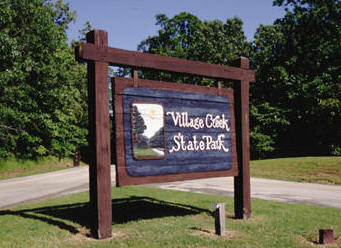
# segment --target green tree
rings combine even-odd
[[[53,9],[53,15],[51,16],[54,20],[54,23],[59,26],[63,27],[63,29],[68,29],[69,26],[68,26],[70,22],[75,22],[76,20],[76,16],[77,12],[75,11],[71,11],[69,1],[65,2],[62,0],[55,0],[57,1],[49,0],[44,0],[44,5],[52,9]]]
[[[275,120],[275,116],[281,125],[273,128],[276,135],[274,141],[277,154],[290,155],[340,154],[341,146],[340,142],[341,138],[341,83],[340,73],[341,69],[341,2],[334,0],[279,0],[274,2],[275,5],[285,7],[286,13],[284,17],[277,20],[273,26],[260,26],[255,36],[253,61],[257,71],[257,84],[252,91],[257,102],[254,106],[261,106],[261,102],[272,108],[275,115],[270,119]],[[272,130],[271,125],[265,127],[268,131]]]
[[[145,52],[177,57],[191,60],[195,60],[224,65],[233,65],[233,61],[240,56],[250,57],[251,55],[257,54],[257,58],[250,58],[253,66],[262,59],[266,59],[268,55],[271,51],[259,55],[251,45],[246,39],[242,27],[242,21],[238,18],[227,19],[225,23],[218,20],[208,21],[202,21],[192,14],[186,13],[181,13],[171,18],[161,14],[156,17],[156,24],[160,26],[157,36],[149,37],[140,43],[138,50]],[[274,128],[279,129],[287,124],[283,115],[285,111],[270,104],[269,101],[264,101],[264,97],[258,98],[261,94],[254,92],[252,87],[250,99],[252,103],[251,110],[251,131],[250,133],[252,157],[261,157],[274,150],[275,139],[277,132],[274,133]],[[160,80],[165,80],[212,86],[215,86],[215,81],[208,79],[196,77],[190,77],[160,73],[145,73],[140,76]],[[260,44],[260,40],[257,44],[257,49],[261,51]],[[271,61],[267,61],[267,65],[271,68]],[[258,84],[253,88],[259,88]],[[272,38],[277,38],[272,35]]]
[[[185,59],[225,65],[230,65],[234,60],[240,56],[249,56],[250,46],[245,37],[242,27],[242,21],[238,18],[227,19],[225,23],[218,20],[208,21],[202,21],[195,16],[189,13],[184,12],[169,18],[163,14],[156,16],[156,25],[161,26],[156,36],[149,37],[140,43],[138,47],[139,51],[181,58]],[[189,77],[181,75],[161,73],[144,72],[141,76],[157,80],[166,80],[176,82],[183,82],[195,84],[212,85],[216,84],[214,80],[203,79],[198,77]]]
[[[250,131],[251,153],[251,158],[263,158],[269,156],[275,149],[278,146],[280,133],[285,133],[290,124],[287,114],[288,113],[287,98],[285,95],[286,90],[285,87],[288,76],[285,72],[285,70],[281,65],[277,63],[278,54],[282,50],[284,38],[279,26],[273,25],[261,25],[257,30],[254,38],[252,56],[251,55],[252,66],[256,71],[256,84],[251,84],[250,91],[250,100],[251,104],[250,111],[250,122],[252,126]]]
[[[76,63],[67,42],[65,31],[68,22],[72,19],[68,9],[62,9],[58,12],[58,7],[62,6],[59,0],[56,5],[57,10],[49,7],[49,1],[35,0],[5,0],[0,3],[0,109],[0,158],[15,156],[21,158],[32,158],[45,155],[59,155],[66,156],[72,153],[76,147],[85,143],[86,129],[78,126],[84,116],[84,104],[80,87],[76,87],[80,79],[74,76],[79,74]]]

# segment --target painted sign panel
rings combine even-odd
[[[195,90],[197,86],[192,87],[187,91],[174,90],[175,84],[164,83],[162,88],[156,87],[152,88],[148,85],[139,82],[139,86],[135,87],[127,85],[121,89],[120,95],[122,102],[122,111],[124,150],[124,167],[127,176],[133,178],[165,175],[169,176],[181,174],[186,175],[193,173],[201,173],[200,178],[209,172],[214,172],[215,176],[228,175],[220,172],[231,171],[236,162],[235,153],[233,106],[232,94],[221,95],[197,92]]]

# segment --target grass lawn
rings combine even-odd
[[[89,221],[90,215],[87,192],[45,201],[41,203],[28,205],[9,210],[0,211],[0,247],[4,248],[11,247],[117,247],[158,247],[267,247],[275,248],[280,247],[326,247],[324,246],[316,246],[318,239],[318,229],[323,228],[333,228],[336,240],[334,244],[327,247],[341,247],[341,210],[330,208],[292,204],[288,204],[259,200],[252,200],[252,217],[248,220],[239,220],[233,219],[233,199],[228,197],[139,187],[112,188],[113,214],[113,239],[99,241],[89,237]],[[225,238],[214,235],[214,220],[212,216],[212,203],[225,202],[227,218],[226,222],[227,232]]]
[[[136,157],[151,156],[160,156],[150,148],[140,148],[136,147],[135,146],[134,151]]]
[[[279,159],[257,160],[251,161],[251,176],[256,177],[291,181],[304,182],[327,184],[341,185],[341,156],[337,157],[310,157],[288,158]]]
[[[0,180],[11,178],[19,177],[37,174],[59,170],[72,167],[73,163],[72,159],[67,158],[60,161],[55,157],[45,157],[47,158],[40,159],[36,161],[29,160],[25,160],[9,159],[5,161],[0,161]]]

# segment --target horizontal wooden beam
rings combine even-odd
[[[76,54],[79,59],[87,61],[95,61],[108,62],[110,65],[127,66],[144,69],[154,69],[163,71],[181,73],[220,79],[242,80],[243,81],[255,82],[255,71],[237,67],[225,66],[194,61],[146,53],[131,51],[109,47],[102,47],[89,43],[85,43],[76,49]]]

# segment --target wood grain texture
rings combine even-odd
[[[131,148],[127,147],[127,143],[130,140],[124,135],[130,134],[130,127],[123,128],[130,122],[130,114],[123,114],[129,110],[129,104],[125,107],[124,103],[125,89],[128,89],[129,97],[134,96],[134,91],[130,89],[134,86],[133,80],[126,78],[114,78],[115,91],[115,106],[116,128],[117,165],[118,181],[119,186],[135,184],[143,184],[147,183],[185,180],[211,177],[230,176],[236,176],[238,172],[236,160],[237,162],[236,152],[232,153],[232,160],[231,169],[224,169],[216,171],[207,171],[184,173],[180,171],[179,173],[171,173],[159,175],[155,175],[133,176],[127,172],[127,151],[132,158]],[[141,89],[160,90],[167,90],[171,99],[173,93],[178,91],[177,95],[181,97],[182,92],[195,93],[210,94],[211,99],[217,99],[222,102],[219,104],[226,104],[226,98],[230,99],[231,106],[233,103],[233,91],[226,89],[221,89],[221,98],[217,97],[217,88],[209,88],[201,86],[185,85],[181,85],[173,83],[166,83],[139,79],[138,86],[144,94],[149,91]],[[231,142],[232,150],[236,150],[235,134],[232,130]],[[218,165],[224,163],[218,156],[215,163]],[[235,129],[234,119],[231,117],[231,130]],[[232,106],[230,115],[234,117],[234,109]],[[197,97],[203,97],[198,95],[188,94],[188,96]],[[157,94],[161,92],[153,92]],[[127,117],[126,121],[123,120]],[[159,102],[161,100],[157,98]]]
[[[112,236],[112,211],[111,194],[110,161],[110,137],[109,114],[109,100],[108,77],[108,63],[104,62],[96,62],[92,61],[88,63],[88,72],[89,114],[89,143],[91,155],[91,159],[89,168],[90,178],[90,203],[92,207],[92,215],[93,219],[91,229],[92,234],[99,239],[108,238]],[[96,30],[87,34],[87,41],[94,43],[98,46],[106,47],[108,39],[106,31]]]
[[[109,47],[104,47],[89,43],[86,43],[81,45],[77,50],[76,48],[77,57],[86,61],[100,61],[109,63],[111,65],[126,66],[145,69],[154,69],[163,71],[180,73],[221,79],[244,80],[251,82],[255,82],[255,72],[249,69],[205,63],[203,62],[186,60],[172,57],[163,56],[120,49]]]
[[[251,218],[251,210],[250,187],[250,164],[249,162],[250,158],[249,127],[249,81],[242,81],[240,82],[236,82],[234,87],[235,99],[236,121],[237,148],[238,160],[238,168],[239,172],[238,176],[234,177],[234,191],[235,217],[239,219],[247,218]],[[240,66],[247,68],[249,65],[248,58],[240,57],[239,62]]]
[[[225,66],[137,52],[108,47],[108,36],[106,32],[101,30],[94,30],[87,34],[87,43],[75,48],[77,61],[88,61],[89,127],[89,142],[91,157],[89,170],[90,176],[90,200],[92,208],[93,222],[91,229],[93,235],[99,238],[107,238],[111,236],[112,214],[111,205],[110,168],[110,139],[109,116],[108,71],[108,65],[117,65],[132,68],[132,79],[122,78],[113,79],[114,119],[114,130],[116,139],[113,148],[115,152],[117,185],[139,184],[225,176],[234,176],[235,198],[235,218],[248,218],[251,214],[250,196],[249,147],[249,82],[255,82],[255,71],[249,69],[249,60],[243,57],[239,58],[237,67]],[[168,102],[181,101],[178,105],[186,109],[190,104],[199,106],[192,108],[194,115],[202,117],[197,109],[204,108],[206,104],[211,111],[215,111],[208,103],[201,104],[207,100],[213,104],[228,108],[226,114],[230,114],[232,134],[226,141],[231,143],[232,153],[232,162],[231,167],[223,167],[217,170],[210,171],[186,171],[176,170],[170,173],[154,175],[134,175],[128,173],[126,156],[133,150],[126,147],[129,142],[126,137],[130,132],[125,127],[130,116],[124,109],[125,101],[147,98],[160,99],[162,90],[168,91]],[[224,79],[235,80],[234,91],[222,88],[220,81],[217,88],[210,88],[202,86],[170,83],[138,79],[138,69],[148,69],[214,78],[219,80]],[[124,91],[130,87],[147,89],[147,95],[143,96]],[[217,165],[227,159],[218,157],[209,159]],[[169,128],[170,133],[177,133],[177,128]],[[197,100],[195,94],[184,94],[187,93],[202,93]],[[185,138],[192,136],[191,132],[184,134]],[[216,129],[209,134],[216,135]],[[193,102],[188,105],[188,99]]]
[[[168,98],[168,95],[171,95],[171,91],[158,91],[157,98],[154,90],[147,94],[146,89],[141,87],[137,88],[126,88],[130,94],[132,89],[136,92],[145,92],[144,96],[127,95],[123,95],[124,107],[125,148],[126,152],[126,165],[129,175],[135,176],[165,174],[173,174],[183,172],[226,170],[231,168],[232,164],[232,146],[231,133],[225,130],[205,127],[198,130],[191,128],[186,128],[175,126],[171,117],[166,115],[165,118],[166,142],[168,151],[173,147],[177,147],[172,138],[180,133],[186,142],[190,140],[195,136],[197,141],[206,140],[201,137],[209,135],[214,141],[221,133],[225,136],[222,140],[224,144],[231,152],[227,152],[214,150],[206,151],[181,151],[172,153],[168,153],[166,157],[162,160],[142,161],[137,161],[133,157],[131,139],[130,103],[138,100],[139,102],[152,100],[163,103],[164,107],[165,113],[170,111],[177,112],[189,112],[189,118],[201,117],[203,120],[207,114],[212,114],[214,117],[218,115],[224,114],[226,119],[230,119],[230,114],[228,110],[230,106],[229,102],[222,103],[214,102],[210,102],[208,97],[204,100],[198,100],[186,99],[186,97],[192,97],[196,96],[200,99],[202,95],[190,93],[185,94],[178,92],[178,99]]]

